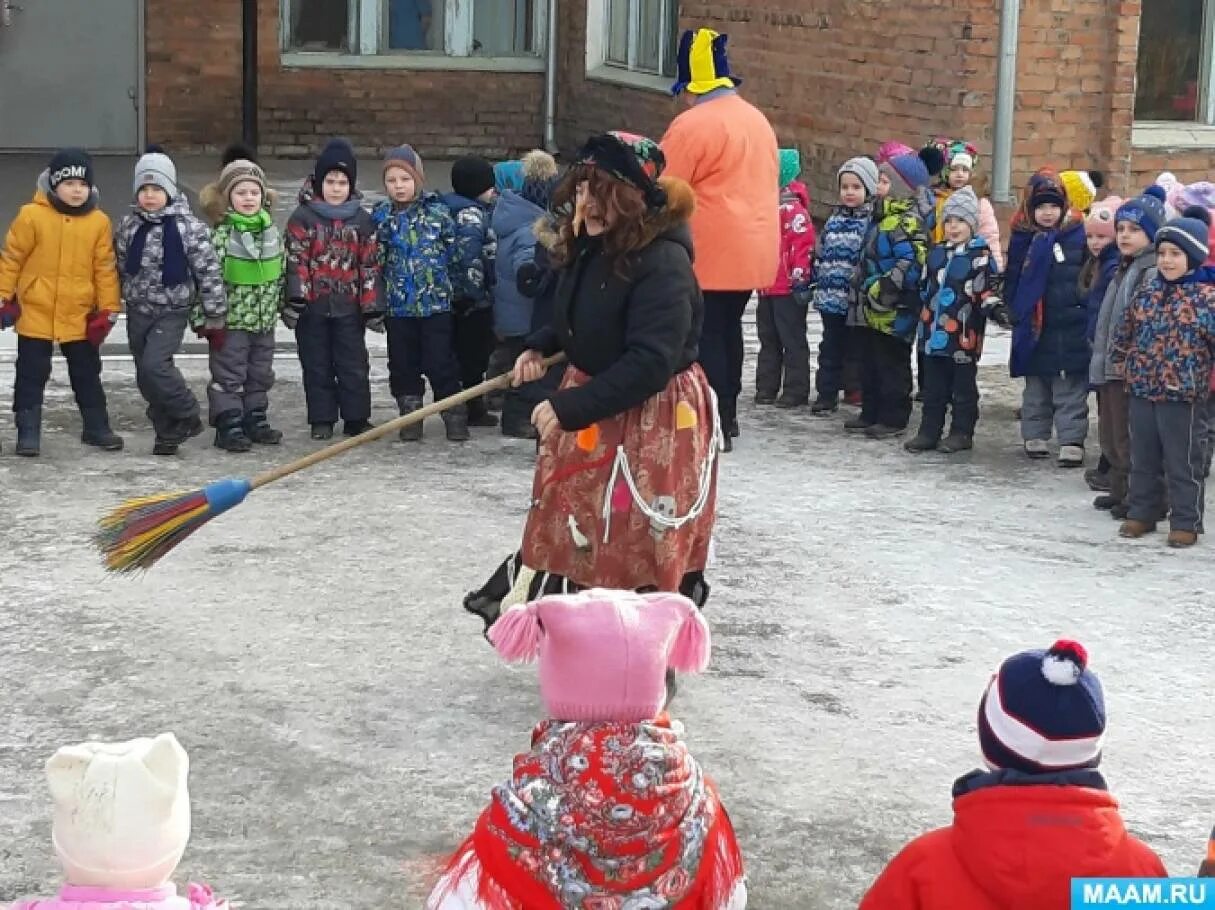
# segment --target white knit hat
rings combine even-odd
[[[173,734],[167,732],[153,739],[141,738],[121,743],[90,742],[60,749],[46,764],[49,787],[54,801],[53,842],[69,884],[125,890],[141,890],[159,887],[168,881],[178,865],[189,838],[191,821],[187,782],[189,758]]]

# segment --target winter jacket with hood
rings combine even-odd
[[[459,252],[455,239],[455,226],[448,208],[436,193],[426,193],[401,207],[387,200],[378,205],[372,214],[383,272],[387,314],[392,317],[422,318],[453,311],[453,276],[459,268]]]
[[[120,310],[120,287],[114,252],[111,221],[98,207],[98,193],[94,187],[88,201],[77,211],[65,211],[50,189],[47,172],[40,174],[33,200],[21,208],[8,232],[0,259],[0,301],[18,300],[22,310],[15,327],[19,336],[63,343],[85,340],[88,317],[100,310],[116,313]]]
[[[534,261],[537,238],[534,225],[545,216],[544,210],[514,191],[506,191],[500,197],[493,214],[492,227],[498,239],[497,278],[494,294],[494,322],[496,334],[503,338],[525,336],[530,332],[534,300],[519,291],[518,274]]]
[[[447,207],[453,222],[457,260],[452,272],[453,293],[456,311],[465,311],[489,309],[493,304],[493,291],[497,242],[491,223],[494,206],[452,192],[441,196],[442,201]]]
[[[1001,280],[993,254],[983,236],[976,236],[961,246],[942,244],[933,247],[928,255],[922,294],[924,302],[918,336],[919,350],[927,356],[948,358],[957,363],[978,363],[982,352],[986,322],[985,303],[1000,294]]]
[[[874,229],[869,232],[858,273],[857,309],[848,316],[850,322],[911,343],[916,333],[921,309],[920,286],[927,254],[927,240],[923,223],[913,199],[888,197],[878,201],[874,216]]]
[[[185,194],[181,194],[159,212],[149,213],[137,206],[120,222],[115,243],[124,309],[149,315],[169,310],[184,311],[189,309],[196,294],[200,300],[202,312],[209,318],[223,317],[227,310],[223,277],[208,227],[193,214]],[[188,266],[187,280],[178,286],[166,287],[162,275],[165,257],[164,240],[164,222],[171,218],[175,221]],[[131,244],[143,225],[148,225],[139,270],[134,276],[127,273],[126,262]]]
[[[813,264],[816,242],[816,233],[809,211],[810,197],[805,184],[798,180],[794,180],[781,190],[780,205],[781,243],[780,248],[780,264],[774,285],[760,291],[761,296],[787,296],[797,291],[802,292],[808,290],[813,280]]]
[[[1089,379],[1090,385],[1097,386],[1113,381],[1121,381],[1124,377],[1121,367],[1111,362],[1110,357],[1115,328],[1123,323],[1128,309],[1136,294],[1156,277],[1156,251],[1153,245],[1149,244],[1128,262],[1121,263],[1106,289],[1099,311],[1094,331],[1092,356],[1090,362]]]
[[[1109,358],[1116,368],[1124,367],[1127,390],[1133,396],[1155,402],[1205,402],[1209,396],[1212,373],[1215,368],[1215,269],[1203,267],[1171,282],[1158,275],[1134,297],[1122,322],[1115,327]]]
[[[1115,243],[1109,243],[1096,258],[1090,257],[1082,267],[1079,288],[1086,301],[1087,321],[1086,334],[1090,344],[1094,341],[1097,323],[1106,292],[1119,268],[1121,258]]]
[[[669,197],[665,208],[649,215],[643,244],[620,263],[605,252],[598,238],[579,238],[572,261],[559,271],[554,297],[554,323],[530,337],[527,346],[548,355],[564,350],[571,364],[592,377],[586,384],[555,393],[549,400],[564,431],[574,431],[636,407],[665,388],[673,377],[696,363],[704,303],[692,269],[693,250],[688,221],[696,203],[690,186],[679,178],[663,177],[659,181]]]
[[[344,204],[330,205],[317,197],[310,177],[299,193],[299,205],[288,221],[285,237],[287,260],[287,296],[289,301],[304,301],[309,309],[330,317],[346,317],[377,312],[379,300],[379,263],[374,226],[370,215],[362,206],[362,197],[356,190]]]
[[[1003,250],[999,222],[991,202],[988,198],[979,196],[979,217],[977,235],[985,240],[996,264],[997,270],[1002,271],[1004,266]],[[930,241],[934,246],[945,242],[943,210],[945,203],[955,190],[947,185],[938,184],[929,191],[931,195],[931,210],[925,219]]]
[[[861,901],[858,910],[1070,910],[1070,882],[1073,877],[1163,877],[1168,873],[1154,852],[1127,832],[1116,803],[1098,771],[1088,770],[1030,777],[1013,771],[976,772],[960,779],[954,786],[954,824],[917,837],[892,860]]]

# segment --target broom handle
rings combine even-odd
[[[250,488],[254,490],[344,453],[354,448],[377,440],[406,427],[422,422],[427,418],[479,397],[491,391],[507,388],[514,377],[511,371],[382,424],[358,436],[349,438],[312,453],[297,460],[257,475],[250,480]],[[543,360],[541,364],[545,369],[562,362],[566,359],[564,353],[559,353]]]

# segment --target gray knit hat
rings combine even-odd
[[[156,186],[164,190],[171,200],[178,196],[177,170],[169,156],[159,151],[149,151],[140,158],[135,166],[132,193],[137,194],[142,187],[149,185]]]
[[[867,195],[871,200],[876,195],[879,176],[878,167],[872,159],[863,156],[859,156],[850,159],[843,164],[837,173],[837,186],[841,177],[846,174],[850,174],[856,177],[866,189]]]
[[[969,225],[973,234],[977,234],[979,221],[979,200],[971,187],[967,186],[953,192],[944,202],[942,210],[942,223],[949,218],[957,218]]]

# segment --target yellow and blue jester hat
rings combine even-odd
[[[671,94],[677,96],[685,91],[697,95],[705,94],[719,88],[734,88],[742,83],[742,79],[731,74],[726,51],[728,36],[707,28],[687,30],[682,34],[677,55],[677,80],[671,88]]]

